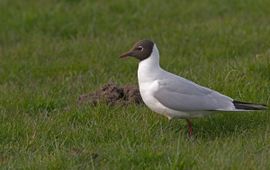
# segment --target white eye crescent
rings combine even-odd
[[[142,46],[138,46],[136,49],[140,51],[143,51],[143,47]]]

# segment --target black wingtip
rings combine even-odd
[[[245,110],[266,110],[268,109],[267,105],[263,104],[258,104],[254,103],[244,102],[234,100],[233,103],[236,109]]]

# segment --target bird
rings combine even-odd
[[[186,119],[187,123],[189,136],[192,136],[193,132],[191,119],[205,116],[218,111],[225,111],[223,112],[232,111],[247,111],[266,110],[268,109],[266,105],[239,101],[206,87],[204,87],[189,80],[169,72],[161,68],[159,63],[160,59],[159,51],[156,44],[151,40],[144,39],[139,41],[128,51],[119,56],[122,58],[132,57],[139,60],[137,73],[139,89],[140,94],[144,103],[153,111],[162,115],[166,116],[169,120],[174,119]]]

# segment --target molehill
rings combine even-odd
[[[109,82],[111,83],[104,84],[101,88],[96,90],[96,91],[81,95],[78,100],[78,104],[89,104],[96,105],[99,103],[105,103],[109,105],[121,105],[138,104],[142,104],[143,102],[137,86],[133,85],[128,85],[120,86],[114,83]]]

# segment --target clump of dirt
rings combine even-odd
[[[79,105],[80,104],[91,104],[96,105],[99,103],[103,102],[109,105],[120,105],[137,104],[141,104],[143,103],[138,87],[133,85],[129,85],[119,86],[114,83],[107,83],[100,88],[102,89],[99,89],[93,92],[86,94],[80,96],[78,100]]]

